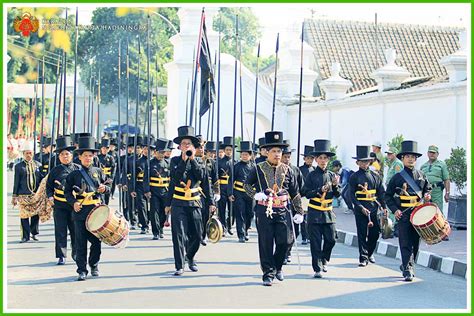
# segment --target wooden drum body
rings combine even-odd
[[[451,230],[450,226],[447,220],[446,220],[436,204],[432,203],[425,203],[415,208],[410,217],[410,221],[420,236],[427,244],[432,245],[440,242],[444,238],[450,234]]]
[[[123,215],[116,211],[112,211],[107,205],[99,205],[92,210],[87,217],[86,222],[86,228],[99,239],[106,244],[118,248],[125,248],[129,239],[129,225]]]

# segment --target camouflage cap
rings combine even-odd
[[[430,145],[428,148],[428,152],[432,152],[439,153],[439,150],[437,146],[435,145]]]
[[[397,154],[398,152],[398,150],[396,148],[392,146],[393,147],[391,147],[386,151],[385,152],[385,153],[390,154]]]

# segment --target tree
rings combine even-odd
[[[83,32],[80,37],[78,54],[81,71],[81,80],[88,87],[91,74],[96,76],[100,69],[101,75],[101,104],[109,103],[115,100],[118,95],[118,44],[121,40],[121,76],[123,85],[121,88],[122,96],[126,95],[126,48],[127,40],[129,41],[130,89],[130,99],[136,101],[137,95],[138,63],[138,42],[140,41],[141,50],[140,59],[140,107],[139,116],[145,120],[145,105],[147,94],[147,59],[146,50],[147,24],[148,16],[147,12],[138,8],[98,8],[93,12],[92,23],[94,27]],[[160,66],[156,72],[155,63],[162,65],[172,60],[173,48],[168,38],[176,33],[167,23],[155,13],[150,12],[150,77],[154,78],[155,87],[157,77],[159,86],[165,86],[167,81],[167,72]],[[164,16],[178,29],[179,25],[177,13],[177,8],[162,7],[155,11]],[[165,106],[161,96],[159,100],[160,108]],[[152,106],[156,104],[156,100],[151,101]],[[132,27],[128,30],[122,26]],[[120,103],[125,107],[125,102]]]
[[[328,165],[328,169],[331,170],[332,170],[333,166],[332,165],[335,160],[338,160],[337,154],[337,150],[338,146],[331,146],[330,148],[330,152],[335,154],[334,156],[330,157]]]
[[[398,134],[388,142],[387,145],[390,149],[392,147],[396,148],[398,154],[401,150],[401,143],[402,143],[404,139],[403,135],[399,134]]]
[[[450,177],[450,178],[455,184],[458,191],[460,195],[463,195],[462,190],[465,188],[467,179],[467,172],[466,151],[463,147],[451,148],[451,153],[449,158],[445,160]]]

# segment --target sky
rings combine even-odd
[[[261,44],[261,56],[268,56],[274,53],[277,32],[283,38],[290,36],[299,36],[301,24],[305,18],[324,18],[329,19],[374,22],[376,12],[378,23],[391,23],[437,25],[463,27],[469,30],[471,17],[470,4],[448,4],[436,3],[426,4],[404,3],[348,3],[333,4],[325,3],[317,3],[289,4],[280,3],[276,4],[232,4],[232,6],[250,6],[260,22],[262,35]],[[95,6],[84,5],[79,8],[80,24],[89,24]],[[202,4],[186,4],[202,7]],[[207,6],[218,6],[218,4],[211,4]],[[75,11],[75,5],[70,8]],[[139,4],[140,8],[146,4]],[[170,7],[174,4],[165,4]]]

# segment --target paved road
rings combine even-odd
[[[334,249],[328,273],[321,279],[312,279],[311,258],[308,246],[300,246],[301,270],[297,266],[296,253],[292,263],[284,268],[285,282],[276,281],[271,288],[262,287],[255,230],[251,231],[250,242],[243,244],[238,243],[236,237],[228,238],[217,244],[201,248],[196,258],[200,272],[194,273],[186,269],[182,277],[170,276],[174,269],[170,231],[166,230],[164,239],[156,241],[151,240],[151,235],[139,235],[136,231],[132,232],[129,246],[124,249],[115,249],[104,245],[100,267],[101,277],[89,279],[85,282],[76,282],[75,264],[71,260],[64,266],[56,266],[54,255],[54,229],[52,221],[40,226],[40,241],[20,244],[18,211],[9,207],[7,222],[7,254],[7,307],[17,309],[138,309],[257,309],[358,309],[362,308],[451,309],[462,309],[467,307],[467,283],[465,279],[417,266],[415,282],[407,283],[402,281],[398,260],[380,256],[376,257],[377,263],[359,269],[357,248],[338,243]]]

